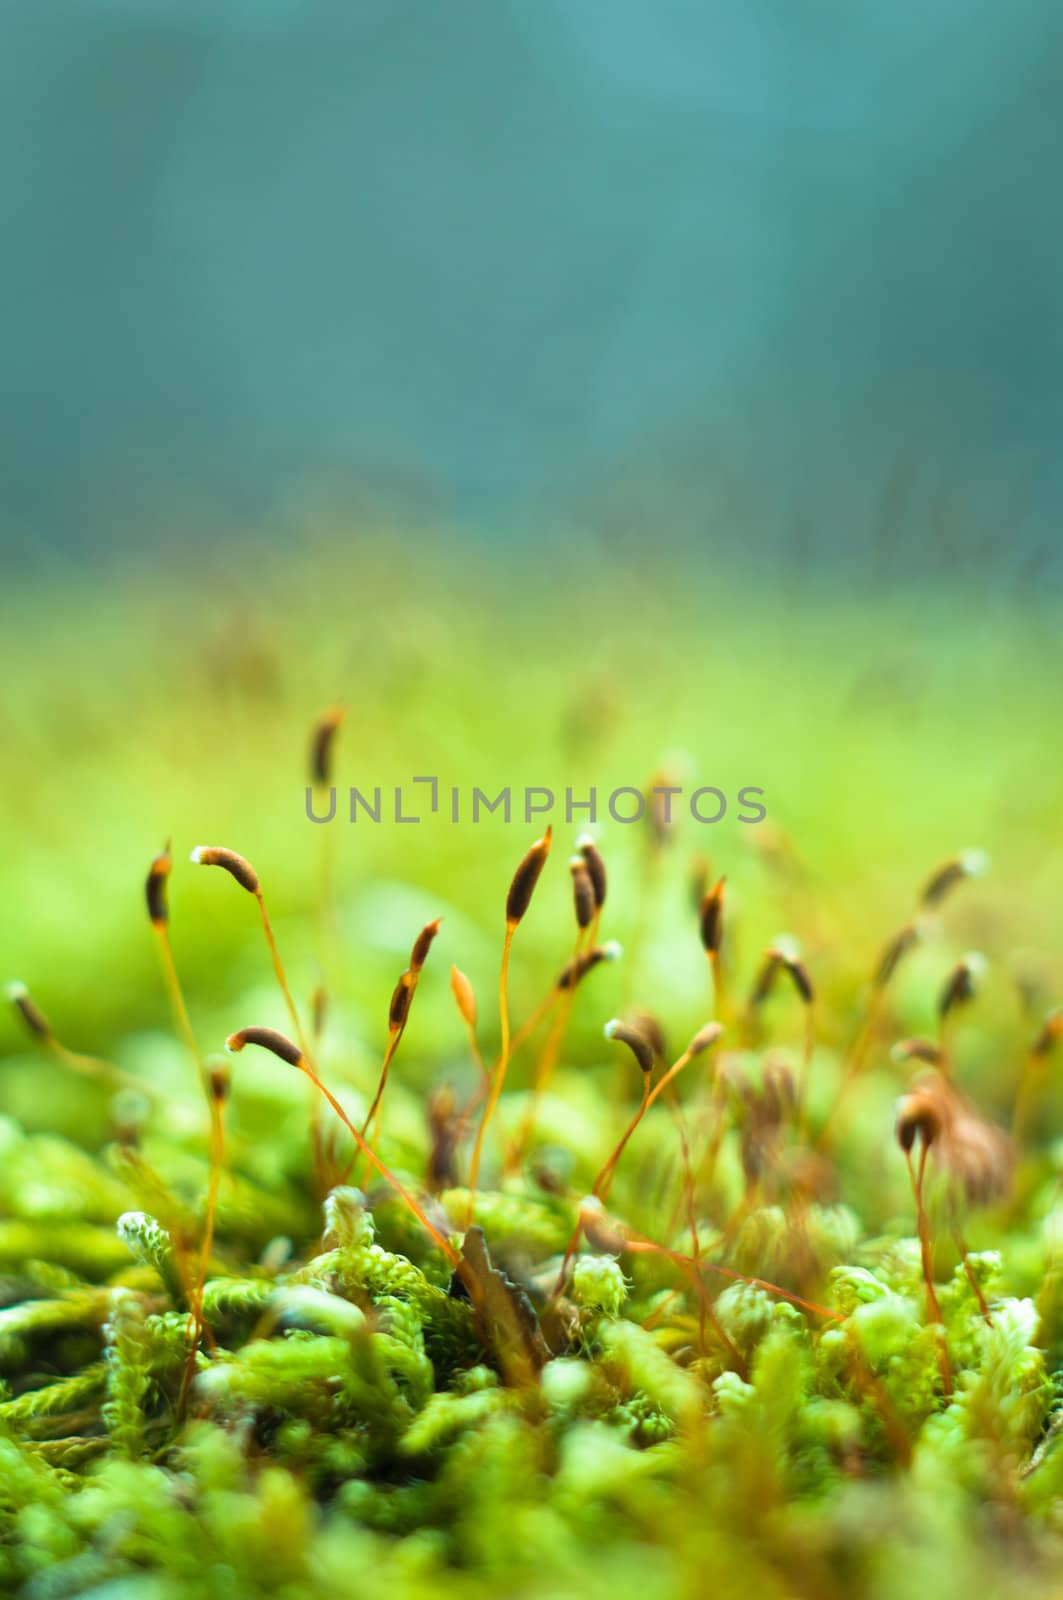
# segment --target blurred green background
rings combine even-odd
[[[736,993],[749,985],[763,945],[783,929],[800,937],[825,998],[820,1025],[824,1045],[846,1046],[858,1026],[867,978],[884,941],[910,914],[919,885],[940,860],[972,844],[992,852],[993,873],[961,893],[898,993],[898,1032],[931,1029],[936,988],[963,949],[982,948],[993,966],[964,1047],[963,1081],[1006,1116],[1024,1034],[1063,991],[1058,909],[1063,899],[1063,766],[1055,733],[1062,661],[1053,610],[938,591],[827,599],[813,582],[760,591],[739,575],[696,576],[644,548],[591,552],[544,541],[535,556],[419,540],[384,525],[353,549],[326,527],[312,553],[238,556],[230,544],[193,564],[122,566],[97,583],[24,589],[4,616],[0,700],[7,775],[0,796],[0,972],[26,981],[68,1045],[111,1053],[132,1071],[183,1070],[171,1027],[141,893],[148,861],[173,835],[173,941],[202,1045],[217,1050],[230,1030],[254,1021],[287,1026],[250,900],[226,875],[187,862],[194,844],[225,843],[256,863],[301,1003],[323,981],[335,999],[326,1055],[330,1075],[364,1093],[376,1078],[390,991],[420,925],[438,913],[446,919],[419,997],[399,1074],[417,1097],[440,1075],[468,1073],[463,1034],[445,982],[450,961],[467,970],[481,999],[484,1049],[496,1039],[495,992],[505,890],[517,860],[544,823],[490,816],[453,826],[444,808],[415,826],[345,822],[344,787],[389,788],[430,772],[468,793],[546,784],[557,793],[555,854],[513,959],[514,1014],[528,1012],[572,949],[567,858],[586,817],[566,826],[560,796],[599,789],[599,834],[614,880],[603,932],[626,943],[625,960],[592,979],[577,1011],[572,1060],[599,1060],[601,1024],[624,1004],[653,1007],[677,1039],[704,1019],[710,996],[689,893],[698,853],[728,877],[728,940]],[[605,796],[618,785],[646,786],[663,771],[687,788],[714,783],[733,799],[722,822],[698,826],[681,808],[674,836],[655,859],[646,826],[619,826],[605,814]],[[30,1050],[12,1015],[2,1020],[3,1049],[20,1057],[4,1077],[4,1102],[32,1125],[85,1124],[82,1087]],[[308,744],[317,713],[339,699],[348,709],[336,746],[337,821],[315,828],[304,815]],[[339,940],[319,915],[325,837],[334,855]],[[745,784],[764,789],[768,821],[743,826],[733,798]]]

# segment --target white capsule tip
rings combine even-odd
[[[977,877],[984,876],[991,868],[991,858],[986,850],[979,848],[970,848],[961,853],[960,860],[964,873],[969,877]]]

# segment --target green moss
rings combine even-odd
[[[926,1189],[940,1327],[930,1323],[912,1188],[893,1134],[893,1104],[911,1069],[889,1057],[896,1038],[932,1031],[942,980],[959,952],[978,942],[995,958],[984,992],[954,1019],[953,1078],[993,1122],[1009,1119],[1019,1066],[1054,993],[1061,857],[1045,844],[1063,789],[1055,736],[1057,647],[994,624],[996,646],[951,634],[954,656],[920,655],[920,715],[865,708],[861,687],[916,631],[907,610],[869,626],[810,607],[751,613],[714,602],[712,707],[689,661],[705,615],[688,595],[672,593],[645,672],[629,634],[588,641],[586,590],[549,639],[520,645],[527,686],[496,670],[513,646],[508,577],[493,622],[471,620],[445,694],[431,669],[418,690],[406,668],[416,639],[434,667],[434,588],[406,594],[401,616],[344,616],[344,631],[288,625],[342,586],[310,566],[261,576],[274,593],[271,698],[245,687],[207,715],[182,671],[166,675],[151,632],[121,634],[97,659],[53,629],[49,659],[89,718],[114,682],[170,684],[140,718],[116,717],[106,761],[95,737],[70,748],[68,783],[100,800],[89,851],[46,826],[47,784],[0,796],[0,823],[16,838],[0,933],[70,1044],[109,1052],[147,1091],[120,1096],[19,1036],[0,1087],[0,1592],[26,1600],[360,1600],[370,1592],[398,1600],[683,1600],[695,1593],[812,1600],[887,1600],[917,1594],[1054,1595],[1063,1554],[1063,1271],[1055,1059],[1040,1079],[1010,1192],[974,1208],[931,1157]],[[601,1040],[602,1024],[629,999],[656,1005],[677,1050],[711,1009],[682,847],[655,850],[641,829],[611,829],[605,933],[628,940],[625,959],[581,984],[524,1161],[513,1160],[550,1024],[514,1054],[475,1198],[465,1185],[480,1079],[446,988],[446,960],[467,964],[480,999],[479,1046],[492,1065],[501,914],[519,829],[382,829],[339,853],[331,913],[316,906],[321,835],[292,827],[302,790],[296,760],[317,695],[363,649],[391,685],[366,705],[359,748],[396,761],[395,727],[433,740],[467,700],[454,743],[457,782],[524,763],[530,741],[549,755],[542,777],[581,787],[596,762],[625,782],[688,725],[727,774],[763,759],[780,795],[777,833],[715,833],[709,843],[728,879],[723,1049],[692,1062],[675,1085],[694,1176],[687,1194],[679,1130],[666,1101],[655,1105],[623,1153],[601,1215],[580,1205],[636,1108],[641,1084]],[[420,925],[445,911],[384,1099],[380,1152],[444,1240],[444,1249],[323,1113],[327,1180],[316,1171],[304,1079],[265,1053],[236,1062],[198,1347],[192,1346],[209,1169],[208,1118],[193,1065],[170,1037],[150,933],[129,909],[147,858],[167,828],[248,848],[260,868],[300,1009],[324,972],[333,1001],[316,1059],[357,1128],[376,1088],[390,992]],[[252,902],[235,886],[174,869],[173,939],[199,1042],[211,1050],[246,1022],[284,1023]],[[965,841],[972,807],[1005,864],[997,887],[957,890],[900,972],[860,1070],[847,1079],[880,946],[910,916],[929,838],[943,854]],[[510,991],[516,1028],[546,993],[573,947],[568,881],[552,861],[514,944]],[[815,1047],[807,1063],[800,995],[781,984],[760,1016],[745,1009],[761,950],[783,925],[803,935],[816,988]],[[452,1169],[429,1184],[428,1094],[445,1081],[468,1116]],[[615,724],[581,721],[575,756],[558,732],[596,673],[619,684]],[[13,745],[48,716],[51,675],[7,719]],[[197,594],[188,600],[188,663],[207,648]],[[1020,802],[1014,777],[1036,744],[1037,796]],[[980,710],[959,781],[954,749],[974,701]],[[525,604],[549,612],[554,590],[530,573]],[[805,1088],[803,1107],[765,1095],[787,1076]],[[1020,691],[1039,741],[1012,724]],[[1025,805],[1026,830],[998,821]],[[972,1245],[961,1263],[953,1220]]]

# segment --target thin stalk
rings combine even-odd
[[[107,1060],[73,1051],[53,1036],[45,1041],[45,1046],[58,1061],[83,1076],[107,1079],[114,1085],[133,1090],[150,1098],[158,1098],[158,1091],[146,1081],[129,1074]]]
[[[946,1398],[952,1395],[952,1372],[942,1315],[933,1279],[933,1258],[931,1232],[924,1197],[924,1181],[928,1147],[924,1142],[921,1149],[918,1171],[913,1163],[910,1150],[904,1151],[917,1211],[917,1222],[921,1253],[921,1263],[925,1286],[928,1321],[940,1328],[939,1347],[939,1369]]]
[[[846,1319],[843,1313],[820,1305],[767,1280],[749,1276],[711,1261],[703,1257],[697,1262],[683,1253],[666,1249],[653,1241],[632,1235],[625,1239],[624,1248],[627,1252],[656,1254],[679,1265],[696,1268],[698,1273],[711,1272],[734,1281],[760,1288],[793,1304],[801,1309],[834,1322],[844,1323]]]
[[[728,1008],[728,995],[722,967],[720,950],[716,950],[706,953],[712,977],[712,1015],[722,1021],[726,1020]]]
[[[689,1141],[682,1109],[674,1085],[670,1085],[666,1099],[674,1120],[679,1140],[683,1173],[683,1193],[691,1239],[691,1254],[695,1264],[700,1263],[702,1251],[697,1222],[695,1188]],[[737,1349],[724,1329],[710,1300],[706,1295],[699,1297],[699,1334],[701,1349],[706,1345],[705,1323],[708,1319],[716,1335],[730,1352],[740,1370],[744,1370],[744,1363]]]
[[[258,905],[264,934],[277,981],[302,1053],[311,1063],[314,1059],[288,982],[262,892],[260,887],[255,887],[254,894]],[[316,1104],[312,1103],[310,1111],[310,1134],[314,1168],[315,1184],[320,1197],[327,1193],[330,1185]]]
[[[606,1196],[618,1163],[631,1137],[650,1108],[690,1061],[692,1053],[686,1050],[651,1091],[649,1076],[644,1078],[641,1102],[611,1154],[599,1172],[590,1192],[592,1198],[600,1200]],[[570,1264],[578,1246],[583,1230],[583,1220],[579,1218],[566,1249],[554,1294],[559,1295],[565,1282]]]
[[[278,984],[281,990],[289,1016],[300,1048],[307,1059],[312,1059],[304,1029],[287,978],[280,956],[272,926],[261,889],[257,887],[254,892],[261,918],[264,934]]]
[[[460,1271],[464,1264],[452,1245],[431,1223],[418,1203],[401,1182],[384,1164],[371,1148],[304,1056],[296,1065],[310,1080],[325,1099],[351,1135],[361,1153],[399,1197],[454,1268]]]
[[[913,1452],[912,1438],[882,1381],[872,1368],[854,1333],[849,1330],[849,1346],[853,1359],[854,1374],[860,1387],[869,1395],[878,1410],[883,1429],[899,1463],[905,1467],[910,1464]]]
[[[203,1308],[205,1289],[214,1240],[219,1189],[226,1160],[226,1148],[224,1118],[224,1099],[212,1094],[210,1100],[211,1122],[210,1149],[210,1166],[203,1237],[201,1243],[192,1298],[189,1335],[190,1347],[184,1371],[178,1404],[178,1412],[183,1415],[188,1390],[194,1371],[196,1353],[204,1328]]]
[[[403,1026],[391,1032],[386,1048],[376,1091],[362,1126],[362,1134],[371,1147],[375,1147],[379,1137],[379,1125],[382,1112],[382,1102],[388,1079],[391,1064],[401,1041],[404,1031]]]
[[[954,1201],[950,1200],[950,1229],[956,1246],[970,1287],[977,1301],[982,1315],[988,1325],[993,1327],[993,1321],[989,1306],[981,1286],[977,1279],[970,1261],[968,1248],[961,1229]]]
[[[208,1075],[202,1054],[195,1038],[179,978],[166,922],[154,922],[152,925],[157,938],[161,966],[175,1025],[198,1071],[204,1091],[209,1094]]]
[[[886,1003],[886,990],[878,985],[873,991],[866,1016],[844,1066],[842,1077],[829,1114],[825,1120],[814,1145],[817,1151],[825,1152],[829,1150],[841,1131],[840,1112],[854,1083],[863,1072],[885,1017]]]
[[[1025,1054],[1012,1114],[1011,1137],[1016,1150],[1021,1150],[1026,1138],[1031,1112],[1037,1090],[1044,1076],[1038,1069],[1044,1066],[1044,1059],[1030,1050]]]
[[[551,1082],[574,1006],[576,991],[575,987],[565,992],[538,1061],[530,1101],[520,1128],[507,1156],[507,1170],[512,1171],[519,1169],[535,1130],[542,1099]]]
[[[508,974],[510,955],[516,923],[507,922],[500,968],[499,988],[500,1050],[483,1116],[480,1123],[471,1161],[468,1184],[469,1194],[469,1218],[472,1218],[482,1152],[486,1132],[497,1106],[504,1082],[510,1054],[510,1027],[508,1003]]]
[[[604,1200],[607,1196],[617,1166],[629,1141],[656,1096],[651,1092],[649,1076],[643,1080],[643,1090],[639,1106],[621,1136],[605,1165],[598,1174],[591,1192],[594,1197]]]
[[[807,1092],[815,1046],[815,1011],[813,1005],[806,1005],[804,1038],[799,1077],[797,1085],[797,1131],[799,1139],[803,1141],[807,1130]]]

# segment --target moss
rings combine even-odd
[[[0,1159],[0,1592],[28,1600],[311,1600],[385,1594],[392,1600],[686,1599],[691,1593],[869,1600],[919,1593],[1054,1594],[1063,1553],[1063,1263],[1054,1074],[1037,1076],[1014,1183],[981,1198],[931,1150],[924,1187],[927,1250],[892,1111],[913,1064],[890,1059],[895,1040],[931,1030],[943,980],[972,940],[992,945],[998,974],[1023,967],[1018,1001],[1002,976],[953,1018],[951,1080],[984,1123],[1008,1120],[1021,1064],[1052,997],[1023,952],[1057,933],[1053,857],[1027,872],[1030,892],[934,906],[876,1013],[871,980],[883,946],[915,913],[897,871],[904,841],[891,808],[910,745],[851,727],[794,810],[802,840],[718,837],[728,884],[722,950],[723,1044],[692,1061],[637,1127],[604,1186],[598,1176],[637,1111],[642,1084],[600,1038],[623,991],[654,1001],[680,1044],[705,1023],[709,1005],[696,915],[682,911],[686,863],[637,831],[612,830],[605,924],[629,940],[628,971],[589,973],[556,1037],[557,1008],[514,1051],[475,1196],[467,1185],[482,1082],[433,948],[392,1063],[377,1149],[419,1216],[325,1108],[316,1145],[301,1077],[281,1060],[248,1053],[234,1065],[213,1241],[200,1271],[211,1171],[208,1111],[192,1064],[159,1027],[164,1003],[145,929],[129,924],[130,882],[94,881],[106,938],[86,941],[87,901],[60,893],[36,970],[76,972],[55,1013],[145,1086],[120,1096],[24,1039],[4,1069]],[[418,928],[446,909],[438,940],[475,975],[478,1047],[490,1070],[499,1029],[491,1007],[512,831],[433,834],[431,850],[375,834],[374,884],[334,878],[332,913],[318,917],[305,855],[262,817],[263,879],[301,1013],[323,969],[335,996],[314,1059],[356,1131],[374,1097],[390,993]],[[216,1048],[237,1025],[284,1020],[251,900],[233,883],[176,881],[174,944],[198,1039]],[[233,794],[167,770],[166,793],[137,788],[138,815],[251,817],[277,791],[240,702],[205,758],[232,775]],[[551,862],[514,942],[510,994],[515,1040],[572,950],[569,883]],[[951,785],[956,705],[939,682],[917,743],[924,766],[938,762],[933,831],[948,838],[967,816]],[[811,1050],[801,988],[777,980],[768,1002],[752,1001],[761,945],[784,923],[805,932],[815,997]],[[883,849],[867,871],[824,791],[865,762],[867,837]],[[852,631],[841,645],[786,613],[815,659],[821,704],[838,694],[845,654],[866,648]],[[491,751],[521,755],[524,723],[501,680],[489,683]],[[981,772],[1012,771],[1025,750],[999,705],[986,720]],[[366,748],[385,748],[409,702],[397,676],[393,703],[367,709]],[[732,671],[713,704],[740,706],[735,727],[774,712]],[[686,713],[698,702],[677,635],[660,641]],[[801,763],[800,718],[777,712],[778,762]],[[24,904],[58,876],[39,851],[26,859]],[[788,646],[772,655],[771,692],[792,709]],[[130,816],[122,816],[104,859],[129,865]],[[281,697],[268,727],[269,762],[290,736]],[[1051,729],[1050,674],[1024,673]],[[720,610],[736,661],[746,642]],[[561,703],[535,691],[536,716]],[[539,1072],[550,1081],[532,1121]]]

